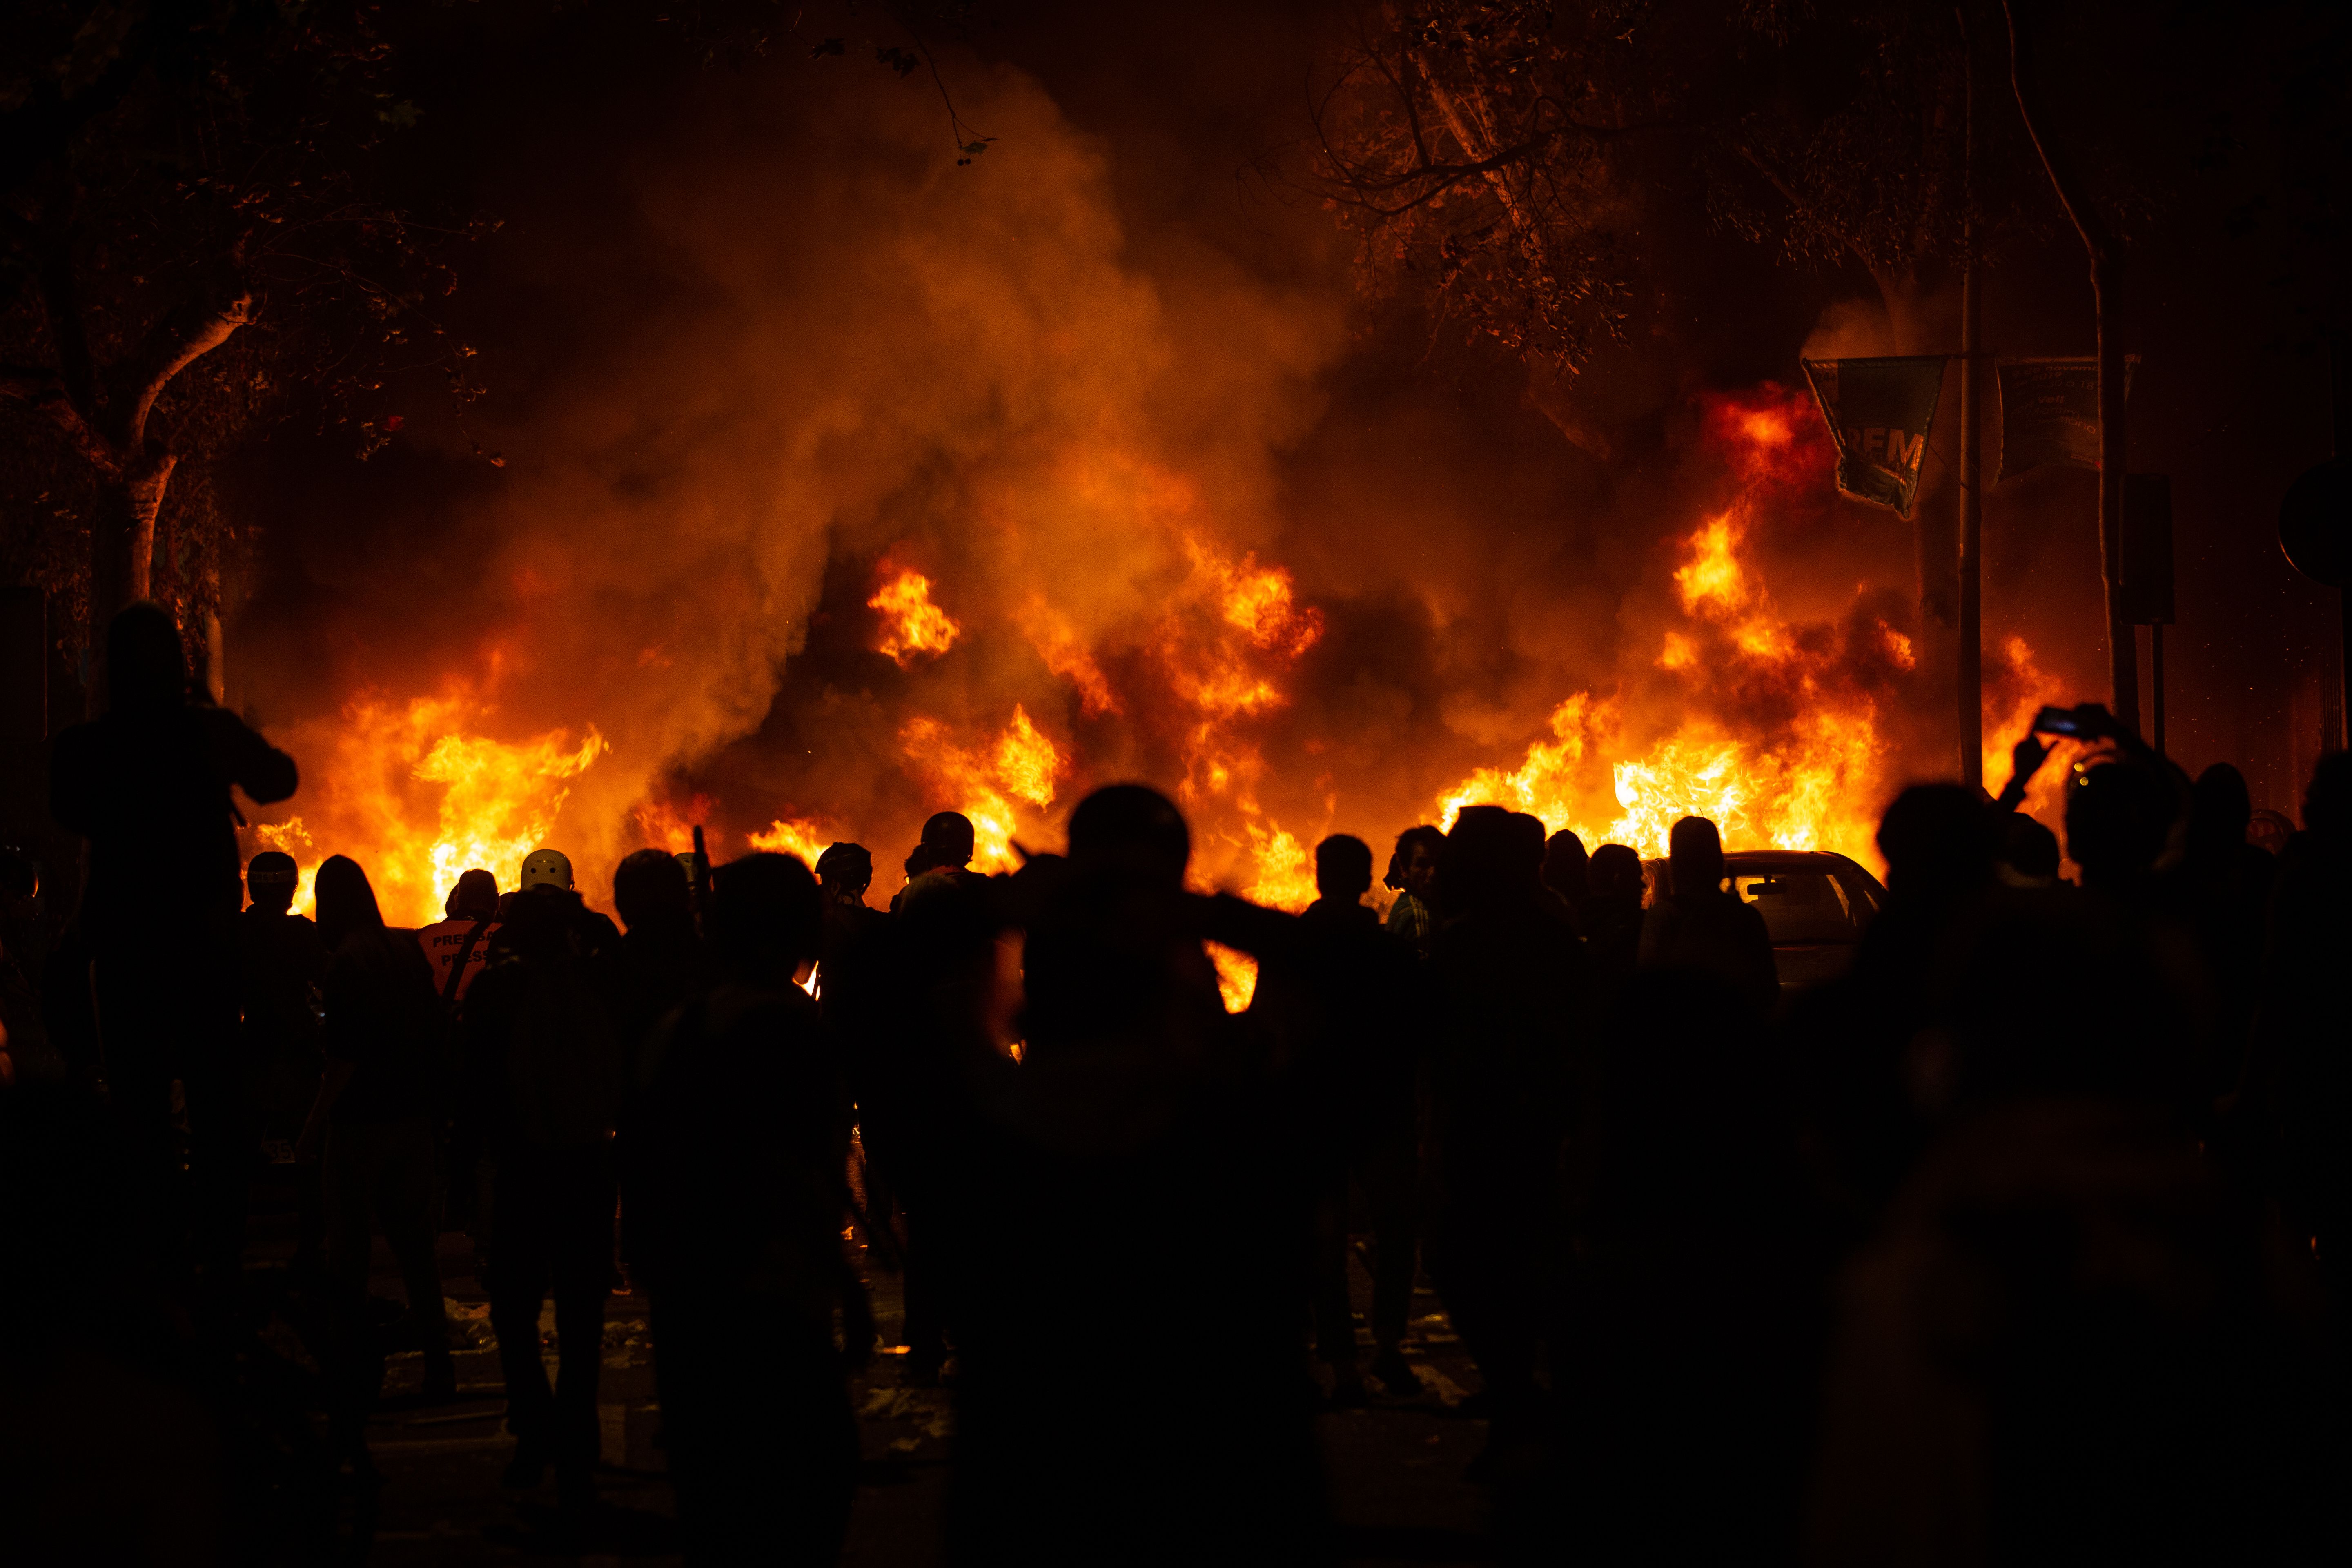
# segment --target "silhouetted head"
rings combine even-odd
[[[331,951],[357,931],[383,929],[384,922],[372,886],[357,861],[338,854],[328,858],[319,868],[314,884],[318,929],[322,941]]]
[[[1546,850],[1547,829],[1540,819],[1529,814],[1514,812],[1508,817],[1512,848],[1511,855],[1512,882],[1530,889],[1539,888]]]
[[[2150,767],[2103,762],[2076,776],[2064,810],[2068,854],[2082,869],[2085,887],[2121,889],[2135,885],[2147,875],[2163,848],[2173,819],[2175,802],[2169,784]]]
[[[1905,788],[1885,814],[1875,839],[1888,864],[1887,885],[1892,895],[1906,898],[1958,891],[1979,886],[1990,873],[1993,848],[1987,812],[1974,791],[1957,784],[1926,784]]]
[[[1551,836],[1545,848],[1541,877],[1545,886],[1570,900],[1579,900],[1588,896],[1590,890],[1589,873],[1590,858],[1580,838],[1570,830],[1564,829]]]
[[[2006,817],[2000,858],[2016,876],[2038,881],[2050,881],[2058,876],[2062,856],[2056,835],[2038,821],[2021,813],[2010,813]]]
[[[820,895],[813,875],[795,857],[772,853],[755,853],[713,869],[710,911],[711,942],[720,962],[738,978],[772,984],[789,981],[801,963],[818,956],[823,929]]]
[[[1316,848],[1316,874],[1318,891],[1323,898],[1349,905],[1358,902],[1371,886],[1372,854],[1369,847],[1361,839],[1347,835],[1334,835],[1322,840]]]
[[[1619,902],[1628,898],[1638,903],[1643,890],[1643,874],[1640,855],[1628,846],[1606,843],[1592,853],[1587,870],[1588,885],[1594,896]]]
[[[2246,836],[2249,844],[2273,856],[2283,853],[2294,833],[2294,821],[2282,813],[2271,808],[2256,808],[2252,815]]]
[[[1669,841],[1669,872],[1672,889],[1677,898],[1717,890],[1725,875],[1725,858],[1717,826],[1711,820],[1697,816],[1685,816],[1671,826]]]
[[[247,866],[247,884],[252,905],[256,908],[281,913],[289,909],[299,883],[299,869],[292,856],[278,851],[263,851],[254,856]]]
[[[691,885],[686,869],[674,854],[656,848],[642,848],[625,857],[615,869],[614,879],[614,904],[625,926],[634,931],[645,925],[679,925],[691,921]]]
[[[940,863],[934,849],[928,844],[919,843],[902,863],[902,872],[910,880],[939,868]]]
[[[2190,854],[2200,858],[2232,853],[2247,841],[2247,832],[2253,812],[2245,776],[2234,766],[2226,763],[2216,763],[2199,775],[2192,789],[2187,844]]]
[[[2352,833],[2352,752],[2338,751],[2322,755],[2315,767],[2303,803],[2303,816],[2305,827],[2326,839],[2340,841]]]
[[[947,811],[935,814],[927,820],[922,828],[921,842],[933,851],[936,868],[956,868],[966,866],[975,853],[975,836],[973,825],[966,816],[958,812]]]
[[[1097,790],[1082,801],[1071,817],[1068,833],[1070,860],[1084,870],[1122,870],[1172,887],[1181,886],[1190,852],[1189,828],[1174,805],[1158,792],[1142,784],[1115,784]]]
[[[871,854],[862,846],[847,841],[835,841],[819,855],[814,870],[826,899],[839,902],[858,902],[873,879],[874,868]]]
[[[1384,884],[1426,903],[1431,899],[1446,837],[1442,830],[1433,825],[1419,825],[1402,831],[1396,840]]]
[[[1512,814],[1499,806],[1484,805],[1463,807],[1447,837],[1437,898],[1450,910],[1468,910],[1495,902],[1518,884],[1525,859],[1526,836]]]
[[[106,639],[106,680],[110,710],[124,712],[155,711],[183,705],[186,700],[189,676],[179,630],[169,613],[154,603],[141,601],[120,610],[109,624]]]
[[[488,920],[495,915],[499,900],[499,891],[494,874],[485,868],[471,868],[463,873],[447,896],[445,905],[445,915],[450,920]]]

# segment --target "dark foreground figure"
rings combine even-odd
[[[826,1562],[837,1556],[855,1486],[857,1439],[833,1322],[850,1279],[839,1241],[846,1105],[826,1051],[816,1005],[793,978],[821,950],[822,919],[816,883],[797,859],[760,854],[719,868],[710,921],[719,983],[657,1026],[643,1055],[625,1129],[630,1271],[649,1290],[665,1438],[690,1563]]]
[[[189,700],[170,622],[143,607],[116,624],[108,716],[59,741],[57,813],[90,840],[88,894],[38,974],[0,948],[0,1559],[20,1561],[320,1562],[367,1541],[368,1434],[394,1337],[423,1350],[425,1401],[453,1384],[434,1247],[440,1135],[454,1116],[492,1171],[482,1240],[523,1485],[551,1465],[571,1519],[594,1520],[595,1398],[617,1177],[626,1259],[650,1310],[664,1447],[692,1562],[835,1560],[860,1473],[845,1373],[873,1336],[842,1241],[853,1118],[896,1160],[928,1283],[913,1336],[954,1371],[957,1425],[945,1545],[959,1563],[1313,1563],[1335,1556],[1313,1418],[1362,1396],[1339,1247],[1354,1212],[1371,1230],[1373,1380],[1388,1384],[1412,1242],[1394,1194],[1414,1169],[1430,1278],[1476,1365],[1490,1439],[1466,1483],[1491,1488],[1501,1557],[1616,1563],[2332,1563],[2347,1560],[2343,1357],[2352,1200],[2352,761],[2325,758],[2279,860],[2245,842],[2252,813],[2226,772],[2191,782],[2092,709],[2072,716],[2098,743],[2070,774],[2063,847],[2011,810],[2046,752],[2031,741],[2000,802],[1948,784],[1907,790],[1881,824],[1889,891],[1845,980],[1783,1003],[1768,930],[1726,879],[1714,825],[1686,818],[1657,888],[1629,847],[1550,844],[1535,819],[1486,806],[1402,837],[1389,930],[1360,907],[1370,854],[1328,839],[1307,918],[1186,892],[1187,826],[1154,791],[1117,785],[1079,805],[1068,847],[1005,879],[971,873],[969,826],[937,818],[894,916],[864,909],[871,858],[831,856],[825,896],[797,860],[756,855],[719,868],[704,901],[667,856],[632,857],[616,889],[629,938],[582,905],[559,855],[536,852],[492,939],[485,902],[462,910],[492,951],[435,969],[414,934],[387,929],[362,868],[338,856],[320,868],[315,933],[286,912],[287,866],[257,857],[240,919],[229,792],[289,793],[293,764],[236,721]],[[244,1165],[288,1099],[260,1065],[313,1079],[299,1152],[320,1162],[322,1266],[237,1274]],[[1203,941],[1257,956],[1262,1005],[1228,1016]],[[376,1234],[399,1263],[408,1317],[388,1331],[365,1291]],[[551,1294],[562,1369],[546,1384],[536,1321]]]

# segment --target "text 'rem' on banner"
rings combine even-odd
[[[1948,356],[1906,356],[1800,361],[1838,449],[1837,487],[1848,498],[1891,510],[1906,519],[1911,516]]]

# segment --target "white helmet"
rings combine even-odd
[[[568,890],[573,887],[572,864],[566,856],[551,848],[541,848],[529,855],[522,862],[520,878],[520,888],[528,890],[545,886]]]

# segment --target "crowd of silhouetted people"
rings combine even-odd
[[[2243,778],[2224,763],[2192,780],[2094,708],[2074,711],[2060,839],[2019,807],[2051,751],[2029,735],[2000,797],[1950,783],[1911,786],[1887,808],[1849,969],[1803,985],[1706,818],[1678,822],[1659,862],[1490,805],[1397,836],[1374,909],[1375,852],[1347,835],[1316,848],[1317,901],[1297,915],[1194,889],[1184,816],[1144,785],[1097,789],[1070,815],[1066,851],[978,875],[970,820],[933,816],[883,910],[865,847],[708,862],[648,847],[619,862],[607,918],[588,907],[562,853],[534,851],[510,889],[470,868],[424,931],[390,928],[361,863],[328,857],[302,917],[291,857],[238,854],[232,786],[260,805],[294,795],[296,763],[190,687],[170,617],[134,605],[109,631],[104,715],[56,739],[51,811],[88,848],[69,910],[12,858],[0,941],[0,1531],[37,1561],[276,1561],[364,1527],[369,1423],[396,1350],[421,1352],[424,1401],[458,1395],[439,1247],[464,1230],[488,1300],[514,1447],[503,1480],[593,1515],[606,1299],[622,1279],[646,1300],[665,1455],[688,1561],[824,1563],[840,1554],[861,1469],[850,1384],[878,1345],[869,1270],[903,1279],[902,1382],[949,1387],[956,1413],[945,1543],[952,1560],[1052,1564],[1334,1560],[1318,1414],[1433,1398],[1412,1298],[1430,1289],[1478,1374],[1457,1413],[1486,1424],[1465,1484],[1490,1489],[1495,1551],[1509,1560],[1860,1563],[2343,1561],[2347,1467],[2341,1356],[2352,1314],[2352,756],[2321,759],[2291,838],[2258,827]],[[265,1291],[247,1258],[251,1194],[280,1183],[296,1248]],[[1256,961],[1249,1005],[1228,1010],[1208,943]],[[380,1236],[407,1298],[395,1318],[369,1289]]]

